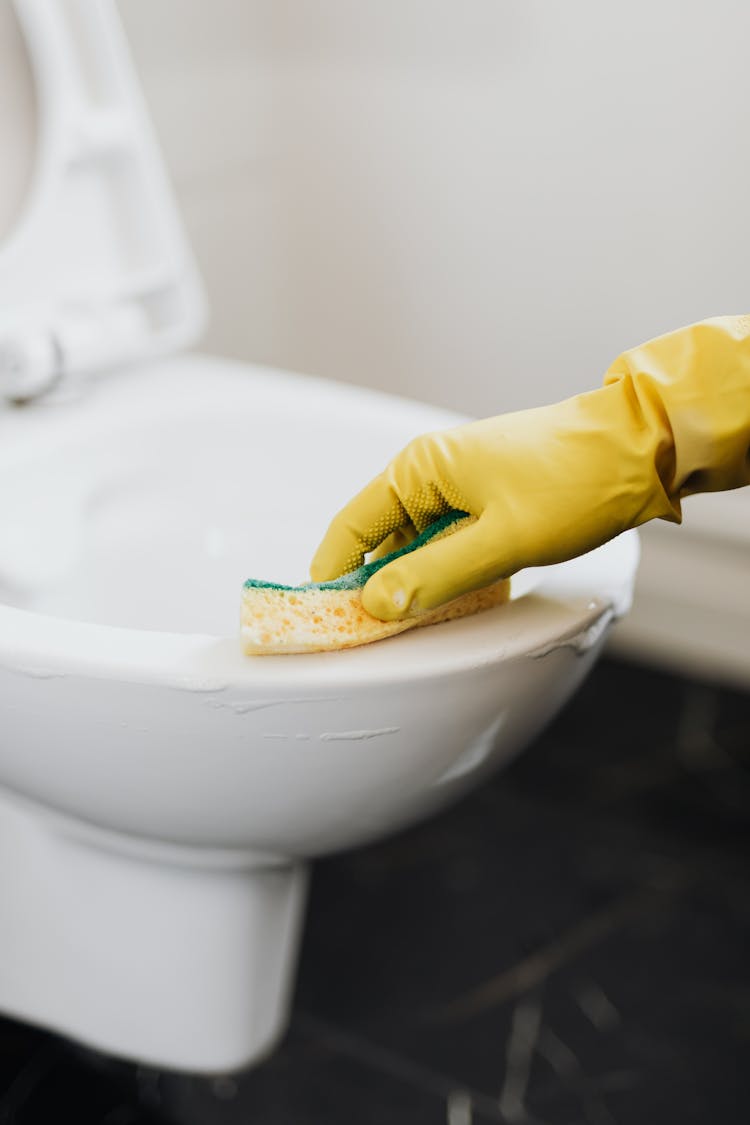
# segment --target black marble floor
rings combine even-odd
[[[442,1125],[693,1125],[748,1125],[750,1110],[750,695],[605,660],[559,719],[514,766],[449,812],[385,843],[316,864],[292,1025],[277,1053],[255,1070],[232,1078],[194,1079],[113,1062],[12,1022],[0,1022],[0,1124],[50,1125],[65,1117],[81,1125]]]

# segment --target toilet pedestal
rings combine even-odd
[[[210,1073],[239,1069],[270,1051],[287,1021],[305,902],[307,874],[304,864],[258,867],[253,857],[186,850],[188,862],[180,862],[180,849],[107,836],[105,847],[98,832],[95,843],[74,829],[0,798],[0,1009],[116,1055],[140,1059],[163,1067]]]

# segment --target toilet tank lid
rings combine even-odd
[[[180,222],[113,0],[97,0],[96,4],[66,0],[13,0],[28,51],[37,93],[39,127],[34,174],[21,216],[0,249],[0,386],[7,397],[33,397],[62,375],[102,371],[184,348],[199,336],[205,321],[205,301],[201,282]]]

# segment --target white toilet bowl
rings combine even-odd
[[[496,610],[341,654],[253,659],[242,656],[237,633],[241,582],[251,576],[298,582],[332,513],[415,433],[456,421],[443,411],[356,389],[179,353],[200,335],[204,302],[134,78],[112,0],[80,5],[60,0],[14,0],[35,80],[39,147],[26,207],[0,251],[0,902],[0,1010],[125,1057],[195,1071],[225,1071],[259,1058],[282,1032],[288,1011],[304,903],[306,859],[384,835],[444,805],[516,753],[551,717],[592,666],[610,621],[628,605],[637,561],[637,539],[627,535],[579,561],[514,579],[514,600]]]
[[[0,933],[0,1009],[117,1054],[199,1072],[233,1069],[261,1056],[284,1029],[304,903],[305,859],[387,834],[445,804],[517,753],[557,711],[593,665],[611,621],[629,604],[638,555],[637,538],[630,533],[580,560],[518,577],[510,605],[345,653],[275,658],[244,658],[236,636],[240,586],[247,575],[292,581],[304,579],[308,560],[331,513],[414,433],[456,421],[452,414],[392,397],[198,356],[184,356],[111,377],[70,402],[51,398],[30,410],[0,415],[0,887],[6,921]]]

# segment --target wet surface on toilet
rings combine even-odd
[[[562,1125],[745,1125],[750,1091],[750,695],[606,660],[556,722],[514,766],[450,811],[387,842],[316,864],[291,1029],[274,1055],[254,1071],[227,1079],[195,1079],[109,1061],[11,1021],[0,1022],[0,1122],[45,1123],[67,1116],[81,1125],[149,1125],[157,1121],[190,1125],[483,1125],[488,1122]]]

